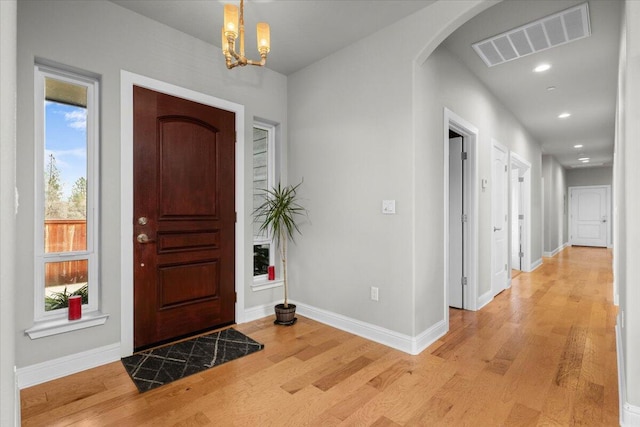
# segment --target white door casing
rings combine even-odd
[[[516,153],[510,151],[510,167],[513,173],[518,172],[518,186],[512,189],[511,198],[519,198],[519,214],[522,218],[511,216],[510,219],[513,229],[519,225],[520,241],[520,249],[523,256],[519,258],[521,270],[525,272],[531,271],[532,260],[531,259],[531,240],[530,236],[531,230],[531,164]],[[517,264],[512,262],[512,266]],[[512,253],[516,250],[512,249]]]
[[[522,211],[522,194],[520,190],[519,174],[519,170],[511,168],[511,173],[511,269],[522,270],[520,252],[521,250],[522,222],[519,218]]]
[[[444,169],[443,173],[444,219],[443,248],[444,258],[443,305],[447,330],[449,325],[449,264],[450,260],[449,249],[449,232],[451,225],[449,215],[449,144],[449,129],[463,137],[467,159],[464,163],[464,186],[466,190],[464,197],[465,212],[468,218],[465,227],[464,260],[467,283],[464,294],[464,308],[468,310],[477,310],[491,300],[479,299],[477,286],[478,268],[478,209],[479,189],[477,144],[479,129],[472,124],[448,109],[444,107],[443,134],[443,159]]]
[[[570,244],[573,245],[603,247],[607,247],[609,232],[610,190],[609,186],[590,186],[588,187],[570,187]]]
[[[120,350],[122,358],[133,354],[133,247],[130,240],[133,235],[133,90],[134,84],[160,92],[234,112],[236,116],[236,129],[244,129],[245,123],[244,106],[205,94],[140,75],[121,70],[120,76],[121,122],[121,204],[120,209],[121,229],[121,327]],[[244,293],[244,221],[240,220],[236,224],[236,261],[235,274],[236,278],[235,289],[237,295],[236,308],[236,324],[245,322]],[[236,147],[235,203],[239,218],[244,218],[245,211],[244,194],[244,132],[238,132]]]
[[[463,240],[463,224],[461,220],[463,213],[463,161],[461,155],[463,148],[463,141],[462,137],[450,138],[449,153],[449,265],[448,269],[449,293],[449,307],[464,308],[463,302],[464,298],[462,279],[464,273],[463,264],[464,255],[463,254],[464,247]]]
[[[509,184],[508,161],[508,150],[503,146],[494,141],[492,149],[492,189],[491,193],[492,205],[492,266],[491,270],[492,278],[492,288],[493,296],[507,288],[509,275],[508,268],[509,252],[508,207],[508,194]]]

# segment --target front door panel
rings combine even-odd
[[[170,339],[233,322],[235,299],[235,214],[234,185],[235,119],[234,113],[134,86],[134,346],[139,348]]]

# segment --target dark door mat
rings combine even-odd
[[[140,392],[144,392],[179,379],[202,371],[260,350],[264,348],[263,344],[257,342],[234,329],[226,329],[185,341],[141,352],[121,359],[124,366]]]

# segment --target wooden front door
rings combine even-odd
[[[235,113],[134,86],[134,345],[136,349],[233,322],[235,318],[235,155]]]

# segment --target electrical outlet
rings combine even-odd
[[[379,296],[378,291],[379,291],[378,287],[371,287],[370,293],[370,297],[372,301],[377,301],[379,300]]]

